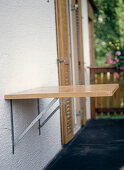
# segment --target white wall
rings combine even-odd
[[[89,39],[89,33],[88,18],[88,7],[87,0],[82,0],[82,20],[83,36],[83,40],[84,54],[84,58],[85,74],[85,84],[90,84],[90,75],[89,71],[88,66],[90,66],[90,49],[89,44],[90,46]],[[86,98],[86,107],[87,119],[90,119],[90,98]]]
[[[55,155],[61,148],[60,123],[60,117],[59,110],[41,130],[41,136],[38,135],[38,123],[34,126],[22,140],[16,145],[15,150],[15,155],[12,154],[11,145],[10,103],[4,100],[4,94],[31,88],[42,86],[49,86],[58,85],[58,76],[57,63],[56,61],[57,57],[56,40],[55,21],[54,0],[50,0],[50,3],[47,3],[46,0],[1,0],[0,3],[0,169],[3,170],[41,170]],[[36,100],[19,100],[13,102],[14,110],[14,121],[15,137],[17,137],[37,115],[37,109]],[[48,99],[42,99],[40,102],[41,110],[45,107],[50,100]],[[42,119],[43,120],[48,115],[44,115]]]

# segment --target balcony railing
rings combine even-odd
[[[111,84],[115,83],[119,84],[119,88],[115,94],[111,97],[103,97],[91,98],[91,117],[92,119],[101,118],[108,118],[115,117],[124,118],[124,70],[117,70],[116,68],[109,66],[100,67],[102,66],[96,66],[94,67],[90,67],[90,83],[93,84]],[[114,75],[115,71],[116,72],[119,74],[119,78],[116,78]]]

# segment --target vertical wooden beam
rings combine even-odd
[[[91,119],[96,119],[95,106],[95,98],[91,98]],[[94,70],[90,68],[90,84],[95,84],[95,74]]]
[[[84,84],[85,84],[85,75],[84,66],[84,62],[83,47],[83,35],[82,20],[82,10],[81,6],[82,8],[81,1],[82,0],[78,0],[78,4],[79,8],[78,6],[79,18],[79,44],[80,48],[79,46],[80,50],[80,62],[81,76],[81,83]],[[85,124],[87,119],[86,116],[86,98],[84,98],[82,99],[82,103],[83,111],[82,109],[83,116],[82,114],[83,120],[83,124]]]
[[[94,13],[93,8],[90,3],[89,0],[88,1],[88,14],[89,28],[89,32],[90,46],[90,56],[91,66],[94,66],[95,64],[95,49],[94,46],[95,48],[94,37],[94,21],[93,23]]]
[[[114,106],[114,95],[110,97],[110,107],[113,108]],[[111,73],[110,71],[110,84],[114,84],[114,77],[113,72]]]
[[[116,92],[116,107],[120,108],[121,104],[121,74],[118,79],[117,77],[116,79],[116,83],[119,84],[119,87],[117,91]],[[120,72],[119,71],[119,73],[120,73]]]
[[[97,84],[101,84],[101,73],[97,73]],[[101,107],[101,97],[97,97],[97,101],[96,104],[97,102],[97,107]]]
[[[122,92],[121,90],[122,94],[122,95],[123,100],[122,98],[123,108],[124,110],[124,71],[122,74]]]
[[[107,103],[108,97],[103,97],[103,108],[107,108]],[[105,73],[103,73],[103,84],[107,84],[107,72]],[[106,113],[102,113],[105,115],[106,115]]]
[[[93,8],[90,3],[89,0],[88,1],[88,17],[89,31],[89,35],[90,51],[90,61],[91,65],[90,63],[91,66],[95,66],[95,52],[94,45],[95,47],[94,42],[94,22],[93,24],[94,13]],[[91,98],[91,119],[96,119],[95,106],[95,98]],[[95,75],[94,71],[90,69],[90,82],[91,84],[95,84]]]

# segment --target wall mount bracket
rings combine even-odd
[[[54,98],[47,106],[42,112],[40,112],[39,101],[39,99],[37,99],[38,112],[38,116],[34,119],[24,131],[15,139],[14,134],[14,127],[13,112],[13,106],[12,99],[10,100],[10,104],[11,120],[11,126],[12,142],[12,152],[14,155],[15,151],[15,146],[27,133],[39,120],[39,128],[38,126],[39,132],[39,136],[41,133],[40,129],[47,123],[47,122],[54,114],[55,112],[61,108],[64,103],[67,103],[65,102],[69,99],[68,97],[64,99],[54,110],[46,119],[46,120],[43,121],[41,125],[40,120],[43,114],[44,114],[52,107],[54,103],[56,103],[59,98]]]

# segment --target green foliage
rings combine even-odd
[[[123,45],[124,47],[124,0],[111,0],[113,1],[107,0],[95,0],[96,5],[98,8],[98,9],[95,13],[94,21],[95,39],[96,58],[96,65],[104,65],[106,64],[107,50],[108,42],[111,41],[113,42],[117,40],[120,40],[122,46]]]
[[[118,18],[117,22],[119,27],[120,41],[122,46],[124,46],[124,0],[118,0],[118,8],[116,8],[116,13],[118,17]]]

